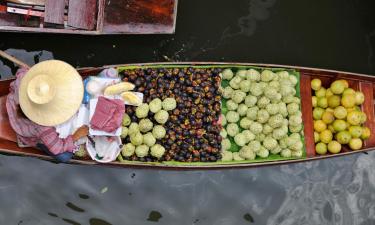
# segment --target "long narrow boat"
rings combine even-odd
[[[157,63],[129,64],[105,66],[96,68],[92,67],[77,69],[83,77],[92,75],[96,75],[105,68],[117,67],[126,68],[143,68],[159,66],[174,67],[206,66],[213,67],[219,67],[223,68],[228,67],[238,67],[240,68],[253,67],[278,68],[291,69],[300,73],[300,91],[302,110],[302,116],[304,127],[304,138],[306,149],[306,157],[299,159],[290,159],[274,161],[266,161],[251,163],[228,162],[204,163],[180,163],[172,164],[168,163],[140,162],[135,162],[131,161],[121,162],[116,161],[111,163],[101,164],[91,160],[71,160],[70,163],[88,165],[100,165],[120,167],[152,168],[165,169],[209,169],[232,168],[243,168],[265,166],[294,163],[325,159],[329,158],[354,154],[373,150],[375,146],[375,134],[366,140],[362,149],[353,151],[344,146],[342,151],[337,154],[318,155],[315,153],[314,134],[312,111],[312,102],[311,79],[318,78],[322,80],[323,84],[327,84],[337,79],[346,79],[352,88],[363,92],[365,96],[365,101],[362,105],[362,110],[367,116],[366,126],[369,127],[372,133],[375,131],[374,97],[375,93],[375,77],[362,74],[320,69],[302,67],[278,65],[267,64],[233,63],[203,62],[174,62],[170,63]],[[0,81],[0,125],[0,153],[4,154],[35,157],[46,160],[53,161],[51,157],[34,148],[19,148],[16,143],[9,140],[15,140],[15,134],[9,124],[5,107],[5,100],[8,93],[9,85],[14,79],[10,79]]]

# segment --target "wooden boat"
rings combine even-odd
[[[177,0],[7,0],[5,1],[0,1],[0,31],[17,32],[59,33],[96,35],[107,34],[156,34],[160,33],[169,34],[174,33],[177,13]]]
[[[349,155],[373,150],[375,146],[375,134],[365,141],[363,149],[355,151],[344,148],[340,154],[331,154],[320,156],[315,154],[313,131],[312,104],[311,99],[312,95],[310,81],[313,78],[320,78],[325,85],[336,79],[345,79],[349,81],[350,85],[353,89],[361,90],[366,96],[362,109],[366,114],[368,118],[365,125],[369,127],[373,135],[375,131],[374,96],[375,94],[375,77],[368,75],[329,70],[301,67],[266,64],[234,63],[200,62],[173,62],[169,63],[127,64],[107,66],[95,68],[82,68],[78,70],[82,76],[97,75],[102,69],[113,67],[129,67],[134,68],[160,65],[167,66],[197,66],[208,65],[214,67],[244,67],[251,66],[277,68],[294,69],[300,73],[300,90],[304,128],[306,151],[306,158],[288,160],[272,161],[253,163],[224,162],[220,163],[184,163],[176,164],[129,162],[113,162],[101,165],[123,167],[152,168],[169,169],[208,169],[231,168],[243,168],[265,166],[294,163],[325,159],[336,157]],[[1,122],[0,131],[0,153],[13,155],[37,157],[46,160],[54,160],[50,157],[36,149],[30,148],[19,148],[15,142],[10,140],[15,140],[15,135],[7,119],[7,115],[4,102],[8,91],[9,84],[14,80],[11,79],[0,81],[0,118]],[[91,160],[71,160],[70,163],[77,164],[92,165],[99,164]]]

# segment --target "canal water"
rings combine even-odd
[[[137,225],[144,224],[216,225],[245,224],[315,225],[320,224],[375,225],[375,151],[333,159],[288,165],[235,170],[191,171],[166,171],[57,164],[26,157],[0,155],[0,224],[38,225],[43,224]],[[179,0],[176,35],[86,36],[73,35],[0,33],[0,49],[5,50],[30,64],[52,58],[64,60],[77,67],[143,62],[168,61],[230,61],[292,65],[313,67],[363,73],[375,75],[375,2],[370,0],[317,0],[313,1],[249,0],[226,1],[206,0]],[[7,78],[15,72],[14,64],[0,60],[0,78]]]

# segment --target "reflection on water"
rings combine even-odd
[[[0,221],[8,221],[17,218],[25,224],[125,224],[121,221],[133,221],[129,224],[143,224],[149,222],[157,222],[163,224],[276,224],[284,225],[295,224],[373,224],[375,217],[375,166],[375,152],[371,152],[367,155],[361,154],[333,159],[288,165],[239,170],[207,171],[163,171],[141,170],[58,164],[22,157],[0,156],[0,172],[1,182],[0,191],[1,207]],[[105,193],[100,192],[103,186],[107,186],[109,190]]]

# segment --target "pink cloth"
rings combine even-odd
[[[10,92],[7,97],[6,106],[9,119],[11,125],[17,134],[18,139],[24,144],[35,147],[39,143],[44,144],[49,150],[52,154],[56,155],[65,152],[72,152],[77,147],[74,143],[71,135],[64,139],[59,138],[58,134],[54,127],[48,127],[39,125],[33,122],[26,118],[18,116],[17,112],[17,108],[19,104],[18,90],[21,80],[27,71],[28,70],[23,68],[18,70],[16,76],[16,80],[10,84]]]
[[[91,128],[97,130],[101,130],[106,132],[111,133],[117,130],[121,126],[122,120],[125,110],[125,106],[123,101],[118,99],[110,99],[100,96],[97,103],[94,114],[90,122]]]

